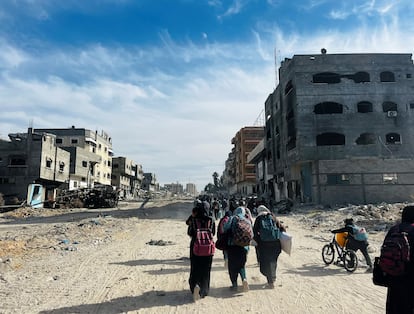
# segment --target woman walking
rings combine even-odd
[[[245,267],[247,259],[247,254],[249,250],[249,243],[253,234],[251,223],[246,217],[246,213],[244,207],[239,207],[234,210],[233,216],[224,224],[224,232],[229,232],[229,238],[227,251],[228,257],[228,271],[232,286],[229,288],[233,291],[237,291],[238,287],[237,281],[239,274],[242,280],[243,293],[249,290],[248,282],[246,276],[246,271]],[[236,241],[236,234],[243,234],[242,230],[238,229],[240,225],[244,225],[246,229],[246,235],[250,233],[250,238],[246,244],[242,245]],[[237,223],[241,220],[242,224]]]
[[[279,238],[279,232],[286,231],[284,226],[282,224],[264,205],[260,205],[257,209],[258,213],[253,227],[254,239],[257,244],[256,248],[257,250],[257,256],[261,273],[266,277],[267,281],[265,288],[272,289],[274,288],[274,283],[276,279],[277,260],[281,252],[281,244]]]
[[[197,230],[201,229],[208,230],[212,236],[215,234],[215,224],[211,216],[210,218],[202,202],[196,204],[191,216],[187,220],[188,229],[187,234],[191,237],[190,248],[190,260],[191,264],[189,282],[190,290],[193,296],[194,301],[195,301],[208,295],[210,284],[210,277],[213,255],[205,256],[199,256],[194,253],[194,247],[197,236]]]

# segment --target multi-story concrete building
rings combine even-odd
[[[112,179],[111,184],[118,189],[120,196],[129,199],[131,199],[139,196],[142,182],[143,176],[142,166],[129,159],[125,157],[112,157]]]
[[[111,185],[112,161],[113,152],[112,149],[112,139],[104,130],[100,133],[82,128],[75,128],[73,125],[71,128],[61,129],[35,129],[35,132],[46,132],[56,135],[56,145],[70,152],[71,156],[70,172],[69,185],[69,189],[74,189],[82,187],[88,187],[92,186],[96,183],[107,185]]]
[[[157,182],[156,175],[153,173],[143,173],[144,176],[142,184],[142,189],[149,192],[153,192],[158,191],[159,187],[158,183]]]
[[[186,186],[185,192],[192,196],[196,196],[198,194],[196,186],[194,183],[187,183]]]
[[[228,187],[230,194],[237,194],[241,196],[248,196],[257,193],[256,186],[255,165],[247,162],[247,157],[248,155],[264,137],[264,127],[260,126],[247,126],[249,127],[244,127],[238,131],[231,141],[234,146],[234,163],[230,161],[228,165],[234,167],[234,177],[235,183],[233,187]],[[230,179],[230,176],[226,176],[226,180]],[[227,170],[228,173],[231,173],[231,170]]]
[[[177,182],[178,183],[165,184],[164,186],[167,190],[173,194],[175,194],[180,195],[184,193],[184,190],[183,185]]]
[[[356,203],[412,201],[414,193],[414,68],[411,54],[327,54],[324,49],[321,54],[309,55],[295,55],[290,59],[285,59],[279,69],[279,83],[276,89],[265,101],[266,123],[266,153],[271,169],[273,182],[268,182],[274,193],[276,200],[289,198],[295,201],[325,203]]]
[[[36,198],[39,204],[43,205],[43,201],[54,200],[57,187],[69,180],[70,153],[55,146],[56,136],[52,134],[44,132],[34,132],[30,127],[27,133],[23,133],[9,134],[10,141],[0,140],[0,192],[7,197],[13,196],[19,200],[30,200]],[[28,194],[30,185],[35,185],[35,187]]]

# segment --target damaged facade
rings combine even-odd
[[[414,196],[414,68],[411,54],[327,54],[325,50],[320,55],[295,55],[290,59],[285,59],[279,69],[279,84],[265,102],[266,128],[263,150],[259,150],[251,159],[256,158],[256,168],[260,162],[268,166],[261,178],[261,184],[268,185],[262,190],[269,190],[276,201],[288,198],[296,202],[311,202],[324,204],[393,202],[412,201]]]
[[[6,202],[17,205],[28,196],[29,204],[32,200],[36,200],[37,204],[49,201],[53,201],[56,195],[56,189],[68,180],[69,176],[70,160],[70,153],[56,146],[56,135],[45,132],[37,132],[30,128],[27,133],[21,133],[9,134],[10,141],[0,140],[0,190]]]

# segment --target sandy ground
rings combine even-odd
[[[221,252],[217,251],[213,261],[210,296],[194,303],[188,289],[189,261],[189,239],[186,233],[185,218],[190,214],[192,202],[188,201],[178,201],[173,203],[149,203],[140,208],[140,204],[132,204],[117,209],[56,211],[47,210],[24,213],[0,213],[0,313],[41,313],[46,314],[71,313],[302,313],[385,313],[386,288],[372,285],[372,274],[366,272],[365,261],[359,251],[360,265],[354,273],[348,273],[344,268],[333,265],[325,266],[321,257],[321,248],[332,238],[329,230],[339,226],[348,212],[311,210],[279,216],[294,239],[292,256],[282,253],[279,260],[275,290],[262,289],[266,279],[260,274],[253,246],[248,256],[247,270],[250,292],[229,292],[230,283]],[[371,257],[377,256],[385,231],[375,231],[370,230]]]

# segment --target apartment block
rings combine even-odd
[[[414,68],[411,54],[329,54],[323,49],[320,54],[306,55],[296,55],[283,61],[279,69],[279,84],[273,93],[269,95],[265,103],[266,121],[265,144],[265,154],[271,176],[267,183],[277,201],[282,199],[289,198],[297,202],[313,202],[325,204],[346,203],[365,203],[413,201],[414,191]]]
[[[124,157],[112,157],[112,179],[111,184],[119,190],[120,196],[128,199],[132,199],[140,196],[140,191],[143,179],[143,175],[142,166],[136,163],[132,160],[128,158]]]
[[[40,203],[49,200],[54,200],[56,189],[64,183],[68,182],[69,178],[70,153],[60,148],[55,145],[56,135],[45,132],[36,132],[30,127],[27,133],[21,133],[9,134],[9,141],[5,140],[0,140],[0,193],[4,194],[6,198],[12,197],[22,201],[28,197],[28,187],[33,184],[36,185],[35,193]]]
[[[61,148],[70,152],[71,160],[70,168],[69,189],[73,189],[92,186],[96,183],[107,185],[111,185],[112,163],[112,158],[113,154],[111,137],[104,131],[99,132],[73,126],[69,128],[55,129],[35,129],[35,132],[44,132],[56,135],[56,145]]]
[[[232,143],[234,146],[233,155],[228,158],[228,165],[226,161],[226,166],[232,167],[233,170],[228,169],[224,171],[227,172],[228,176],[226,176],[224,181],[229,180],[231,181],[233,175],[232,171],[234,171],[234,185],[229,187],[229,194],[237,194],[241,196],[248,196],[257,193],[256,186],[255,164],[249,163],[247,160],[248,155],[264,137],[264,127],[260,126],[247,126],[240,129],[232,139]]]

